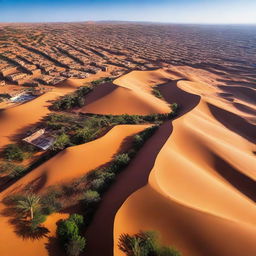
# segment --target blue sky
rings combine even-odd
[[[69,21],[104,20],[139,21],[154,21],[159,22],[182,23],[224,24],[256,24],[256,0],[0,0],[0,22],[26,22]]]

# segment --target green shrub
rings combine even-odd
[[[55,151],[61,150],[68,146],[69,144],[70,146],[70,140],[68,135],[63,133],[64,134],[62,134],[58,136],[57,137],[54,142],[52,146],[51,147],[52,150]]]
[[[115,179],[115,175],[114,173],[109,171],[106,169],[100,169],[95,171],[94,172],[94,177],[97,179],[105,179],[103,180],[107,183],[111,182]]]
[[[164,247],[160,247],[158,250],[158,255],[161,256],[181,256],[181,253],[177,250],[176,249],[171,247],[167,247],[163,246]]]
[[[148,138],[152,136],[153,133],[157,130],[159,126],[155,125],[153,126],[152,126],[144,130],[138,134],[134,136],[133,143],[134,148],[137,150],[142,147],[145,142]]]
[[[42,211],[44,214],[49,215],[60,210],[62,206],[60,202],[58,202],[57,197],[58,197],[58,193],[54,191],[51,191],[51,192],[47,194],[41,198],[41,203]]]
[[[113,81],[113,78],[107,77],[105,78],[104,78],[92,81],[91,84],[94,86],[96,86],[100,84],[109,82]]]
[[[11,144],[7,145],[3,152],[3,155],[6,160],[11,161],[13,160],[18,161],[23,161],[24,159],[24,154],[23,152],[18,145],[14,144]]]
[[[14,164],[12,163],[7,162],[5,163],[0,164],[0,172],[7,174],[8,177],[13,178],[21,177],[24,173],[25,172],[25,168],[23,166]]]
[[[66,251],[68,256],[79,256],[84,249],[86,245],[86,241],[84,237],[78,236],[76,237],[78,238],[68,241],[66,245],[65,244]]]
[[[163,97],[161,93],[158,89],[154,88],[152,90],[153,95],[158,98],[163,99]]]
[[[91,87],[85,86],[84,87],[80,87],[77,91],[68,95],[66,95],[57,100],[53,103],[51,108],[54,110],[58,111],[59,110],[68,110],[75,107],[80,107],[84,106],[85,103],[84,96],[89,93],[92,89]]]
[[[75,144],[81,144],[92,140],[95,139],[97,132],[95,128],[91,128],[85,127],[77,130],[76,129],[74,136],[72,138],[72,142]]]
[[[142,137],[138,134],[136,135],[135,135],[133,140],[133,144],[135,148],[139,148],[143,145],[144,141]]]
[[[151,231],[147,231],[145,232],[140,232],[132,236],[128,234],[122,234],[119,239],[119,243],[118,245],[120,250],[124,252],[128,256],[182,256],[180,255],[182,254],[175,249],[170,247],[162,246],[159,242],[158,238],[157,233]]]
[[[99,193],[96,191],[92,190],[88,190],[84,193],[83,197],[83,201],[86,205],[90,205],[98,203],[101,199]]]
[[[122,153],[124,154],[120,154],[116,156],[111,166],[111,170],[116,173],[116,172],[120,172],[122,168],[123,168],[128,165],[129,161],[130,163],[130,158],[128,154],[126,153]]]
[[[70,215],[68,220],[69,220],[75,223],[79,228],[79,229],[83,226],[84,222],[84,219],[82,215],[76,214],[72,214]]]
[[[58,223],[57,230],[57,234],[62,243],[65,244],[69,241],[71,240],[75,240],[79,235],[79,229],[75,222],[72,221],[68,219],[69,220],[63,220]]]
[[[57,226],[57,235],[61,242],[67,254],[67,255],[74,256],[78,256],[84,249],[86,244],[86,240],[82,237],[80,235],[81,228],[84,223],[84,221],[83,216],[76,214],[71,214],[68,219],[60,221]]]
[[[171,106],[171,108],[173,112],[173,113],[177,113],[179,107],[177,103],[173,103]]]

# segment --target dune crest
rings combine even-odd
[[[189,77],[190,81],[180,81],[176,74],[172,74],[174,81],[159,89],[168,100],[172,100],[179,95],[175,86],[183,90],[200,96],[201,100],[197,101],[195,97],[190,101],[184,99],[181,105],[183,110],[180,117],[173,121],[173,132],[159,153],[149,177],[148,184],[131,195],[124,203],[116,214],[114,225],[114,255],[122,255],[117,245],[120,234],[125,233],[136,233],[140,230],[156,230],[160,232],[163,243],[173,245],[182,252],[184,256],[190,255],[195,256],[223,256],[230,255],[239,256],[243,254],[252,255],[256,253],[255,241],[256,209],[254,202],[256,198],[255,188],[256,170],[256,160],[254,155],[255,145],[242,135],[248,131],[232,129],[225,124],[221,114],[213,111],[213,104],[224,110],[227,102],[215,96],[219,89],[213,85],[205,85],[211,89],[207,91],[204,87],[205,81],[196,82],[196,73],[189,76],[185,73],[184,77]],[[239,112],[230,104],[230,109],[233,116]],[[185,72],[182,68],[179,73]]]
[[[168,73],[161,69],[154,71],[133,71],[113,81],[113,84],[104,84],[98,88],[96,88],[86,100],[87,104],[77,111],[84,113],[105,114],[122,115],[120,114],[141,115],[146,115],[158,113],[170,113],[170,108],[166,102],[154,96],[151,91],[153,86],[166,82],[168,78]]]
[[[52,185],[60,184],[82,176],[90,171],[103,165],[111,161],[114,156],[127,147],[127,143],[129,143],[129,138],[150,126],[151,125],[119,125],[112,128],[107,134],[96,140],[80,145],[67,148],[60,152],[55,156],[38,167],[26,175],[6,190],[3,192],[6,194],[16,192],[28,185],[33,186],[36,191],[42,191]],[[101,157],[94,157],[99,156]]]

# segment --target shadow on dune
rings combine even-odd
[[[154,165],[155,160],[161,149],[169,137],[172,131],[172,124],[168,121],[162,125],[154,135],[150,138],[125,170],[118,176],[117,180],[105,194],[91,224],[88,228],[86,234],[88,244],[87,247],[86,255],[93,256],[101,255],[103,251],[105,256],[113,256],[113,226],[116,213],[124,202],[131,194],[147,184],[149,175]],[[180,111],[178,117],[186,113],[195,107],[200,102],[200,97],[183,91],[177,87],[177,82],[184,79],[180,79],[163,84],[158,87],[166,101],[170,104],[176,102],[180,107]]]
[[[256,142],[256,138],[255,134],[256,128],[254,124],[249,123],[244,119],[232,113],[220,108],[208,103],[207,103],[210,110],[214,117],[227,128],[232,131],[238,134],[248,140],[254,143]]]
[[[24,240],[38,240],[44,237],[47,237],[48,232],[50,231],[46,228],[40,225],[37,228],[33,229],[31,227],[31,223],[23,216],[22,212],[19,212],[14,202],[8,202],[8,199],[4,199],[3,204],[4,202],[5,208],[1,211],[1,215],[9,218],[8,222],[12,225],[17,236],[21,237]]]
[[[237,85],[246,86],[254,88],[256,88],[256,83],[254,82],[237,81],[235,81],[222,79],[218,79],[219,82],[223,82],[227,84],[228,85]]]
[[[86,96],[86,104],[85,106],[94,102],[104,97],[109,94],[117,88],[119,87],[115,85],[114,84],[110,82],[108,83],[104,83],[97,86],[87,95]]]
[[[237,108],[239,110],[243,112],[251,115],[255,115],[256,117],[256,110],[253,109],[247,106],[240,103],[233,103],[233,106]]]
[[[174,103],[174,102],[178,104],[179,108],[178,116],[176,117],[179,117],[183,115],[191,110],[198,104],[200,100],[200,96],[186,92],[176,86],[178,82],[187,79],[179,79],[177,80],[169,80],[169,82],[164,84],[158,85],[158,88],[161,93],[166,101],[170,104]]]
[[[48,256],[54,256],[61,255],[65,255],[65,252],[61,249],[60,242],[56,237],[48,237],[48,241],[45,245],[45,249],[46,248],[48,252]]]
[[[215,170],[225,179],[240,192],[255,202],[256,200],[256,192],[255,188],[256,184],[255,181],[245,175],[238,170],[233,167],[223,159],[219,156],[213,153]]]
[[[240,86],[218,86],[220,89],[227,93],[233,94],[232,95],[236,98],[245,101],[252,104],[256,104],[256,94],[255,90],[254,90],[250,88]]]
[[[86,236],[88,240],[86,255],[95,256],[102,255],[103,251],[105,256],[109,256],[113,254],[112,248],[113,244],[113,227],[115,215],[118,210],[127,198],[135,191],[147,184],[149,174],[154,164],[156,157],[170,135],[172,130],[171,124],[167,120],[146,143],[129,165],[118,177],[116,181],[105,194],[91,224],[87,229]]]

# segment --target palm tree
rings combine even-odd
[[[143,240],[139,237],[135,235],[136,236],[131,236],[128,234],[121,234],[119,240],[119,249],[124,252],[125,252],[127,256],[143,256],[147,255],[145,248],[143,248],[142,244]]]
[[[17,202],[17,208],[22,210],[22,211],[26,213],[30,213],[30,217],[32,221],[34,217],[34,213],[40,206],[40,197],[34,194],[31,194],[26,196],[25,197]]]

